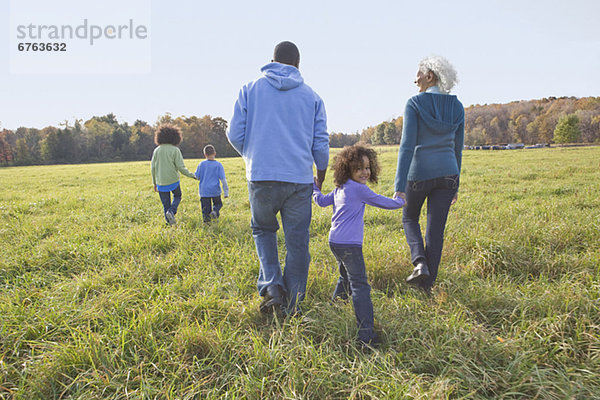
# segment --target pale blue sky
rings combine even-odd
[[[151,4],[151,72],[138,74],[84,75],[10,74],[9,62],[9,29],[5,28],[0,38],[0,93],[0,126],[4,128],[56,126],[64,120],[84,119],[113,112],[119,120],[132,123],[138,118],[152,123],[166,111],[174,115],[219,116],[229,120],[240,87],[259,76],[261,66],[271,61],[273,46],[284,39],[297,43],[301,53],[300,69],[305,79],[324,99],[328,115],[330,131],[351,133],[401,115],[407,98],[416,93],[414,78],[418,61],[425,55],[439,54],[448,58],[457,68],[460,82],[454,91],[465,105],[499,103],[552,96],[600,96],[600,23],[600,0],[512,0],[352,1],[194,1],[190,0],[170,1],[148,0]],[[9,0],[0,0],[0,26],[9,27]],[[124,19],[123,10],[110,8],[102,11]]]

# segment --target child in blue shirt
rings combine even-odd
[[[339,299],[346,300],[351,294],[359,331],[360,344],[377,345],[379,340],[374,330],[374,313],[370,294],[371,288],[368,282],[362,249],[364,226],[363,216],[366,204],[385,209],[397,209],[403,207],[405,203],[402,198],[392,199],[375,193],[366,185],[367,181],[377,183],[379,168],[375,150],[360,145],[346,146],[334,159],[334,182],[337,189],[324,196],[315,184],[313,188],[313,198],[316,204],[322,207],[333,205],[333,213],[329,239],[330,247],[338,263],[340,275],[333,296],[333,300]]]
[[[206,159],[199,164],[196,170],[195,175],[199,181],[199,192],[201,203],[203,218],[204,222],[208,222],[219,217],[222,206],[220,181],[223,187],[224,197],[227,198],[229,189],[227,184],[223,165],[219,162],[215,160],[216,152],[215,147],[209,144],[203,150]]]

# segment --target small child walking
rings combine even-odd
[[[177,127],[170,125],[163,125],[157,129],[154,140],[157,145],[153,153],[151,163],[151,169],[154,188],[154,191],[159,193],[160,198],[163,205],[165,218],[168,224],[173,225],[176,223],[175,216],[182,197],[180,182],[179,172],[191,178],[195,179],[195,175],[185,167],[182,154],[178,146],[182,139],[181,132]],[[174,196],[171,202],[171,192]]]
[[[315,183],[313,187],[313,199],[318,206],[325,207],[333,204],[332,221],[329,236],[330,247],[337,261],[340,275],[333,294],[333,300],[341,299],[346,300],[351,296],[358,327],[359,343],[373,346],[379,344],[379,339],[374,330],[374,312],[370,293],[371,288],[368,282],[362,249],[364,229],[364,213],[366,204],[385,209],[400,209],[405,203],[402,198],[392,199],[375,193],[366,185],[367,181],[377,184],[379,167],[375,150],[358,144],[346,147],[335,157],[333,166],[335,189],[327,195],[323,195]]]
[[[204,222],[208,222],[219,217],[223,204],[220,196],[221,192],[220,182],[222,183],[224,196],[227,199],[229,190],[227,184],[223,165],[215,159],[216,153],[215,147],[209,144],[205,146],[203,150],[206,160],[200,162],[195,172],[195,176],[199,181],[199,192],[201,203],[203,218]]]

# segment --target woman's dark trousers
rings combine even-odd
[[[452,175],[421,181],[408,181],[406,189],[406,205],[403,210],[403,215],[402,219],[404,230],[411,254],[411,260],[414,265],[424,261],[428,265],[430,276],[420,284],[425,289],[430,289],[433,285],[437,276],[442,253],[445,227],[450,206],[454,196],[457,192],[459,181],[458,175]],[[424,201],[427,200],[427,220],[425,241],[423,241],[419,219]]]

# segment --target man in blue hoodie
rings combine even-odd
[[[311,217],[311,202],[314,162],[317,170],[317,184],[320,188],[325,177],[329,156],[329,138],[327,133],[325,108],[322,100],[304,81],[298,69],[300,57],[298,49],[293,43],[285,41],[276,45],[272,62],[261,68],[263,76],[243,86],[239,93],[227,135],[231,144],[241,155],[245,161],[251,211],[251,227],[260,263],[260,268],[257,286],[259,293],[263,298],[260,308],[262,312],[282,311],[286,314],[295,314],[305,294],[310,260],[309,249],[309,228]],[[283,274],[279,262],[276,231],[280,228],[276,216],[280,212],[284,231],[287,254]]]

